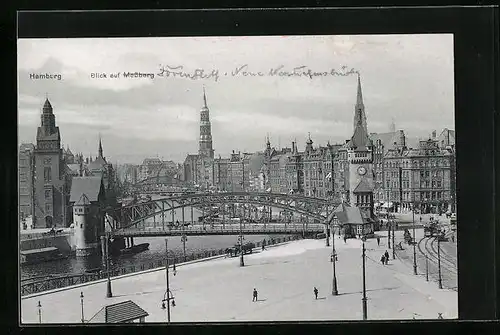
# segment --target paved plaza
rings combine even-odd
[[[171,322],[238,321],[347,320],[362,320],[362,271],[361,240],[348,240],[346,244],[337,236],[335,240],[338,255],[337,276],[339,296],[332,296],[332,265],[330,261],[331,247],[325,247],[325,240],[303,240],[291,242],[245,257],[245,267],[239,267],[239,258],[219,259],[177,267],[177,276],[170,275],[170,286],[175,298],[176,306],[171,308]],[[396,319],[436,319],[440,312],[444,318],[457,318],[457,292],[445,289],[439,290],[435,282],[427,282],[420,276],[413,276],[411,268],[397,259],[384,266],[379,260],[386,247],[384,242],[378,247],[376,239],[367,241],[366,282],[369,320]],[[21,302],[22,323],[38,323],[38,300],[42,306],[42,323],[81,323],[80,291],[84,294],[84,317],[88,320],[105,305],[131,300],[150,313],[145,322],[166,322],[166,310],[160,309],[166,286],[165,269],[112,280],[113,298],[106,298],[106,281],[60,290],[56,293],[24,297]],[[258,302],[252,302],[252,291],[254,287],[258,290]],[[318,300],[314,300],[313,287],[319,290]]]

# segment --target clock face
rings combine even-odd
[[[361,175],[365,175],[366,173],[366,168],[364,166],[360,166],[358,169],[358,174]]]

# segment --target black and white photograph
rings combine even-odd
[[[85,38],[23,38],[17,39],[20,320],[22,325],[69,324],[399,320],[458,319],[457,210],[454,57],[454,34],[392,34],[388,35],[323,35]]]

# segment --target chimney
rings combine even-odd
[[[295,143],[296,142],[292,141],[292,152],[295,153]]]
[[[89,158],[87,157],[85,161],[86,161],[86,164],[90,163],[89,162]]]
[[[432,133],[432,139],[434,140],[436,137],[436,131],[435,129]]]

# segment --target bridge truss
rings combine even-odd
[[[201,209],[205,213],[209,213],[212,208],[226,208],[232,205],[242,205],[247,208],[247,211],[256,211],[256,207],[278,208],[290,213],[312,219],[317,223],[321,223],[325,224],[338,204],[329,200],[296,195],[269,193],[231,192],[229,193],[205,193],[185,194],[177,196],[161,198],[129,205],[120,208],[114,216],[118,219],[112,230],[132,228],[142,223],[146,220],[152,218],[160,217],[162,223],[177,221],[186,222],[185,208],[190,208],[190,221],[193,222],[193,208]],[[182,213],[181,217],[176,217],[175,213],[177,209],[181,209]]]

